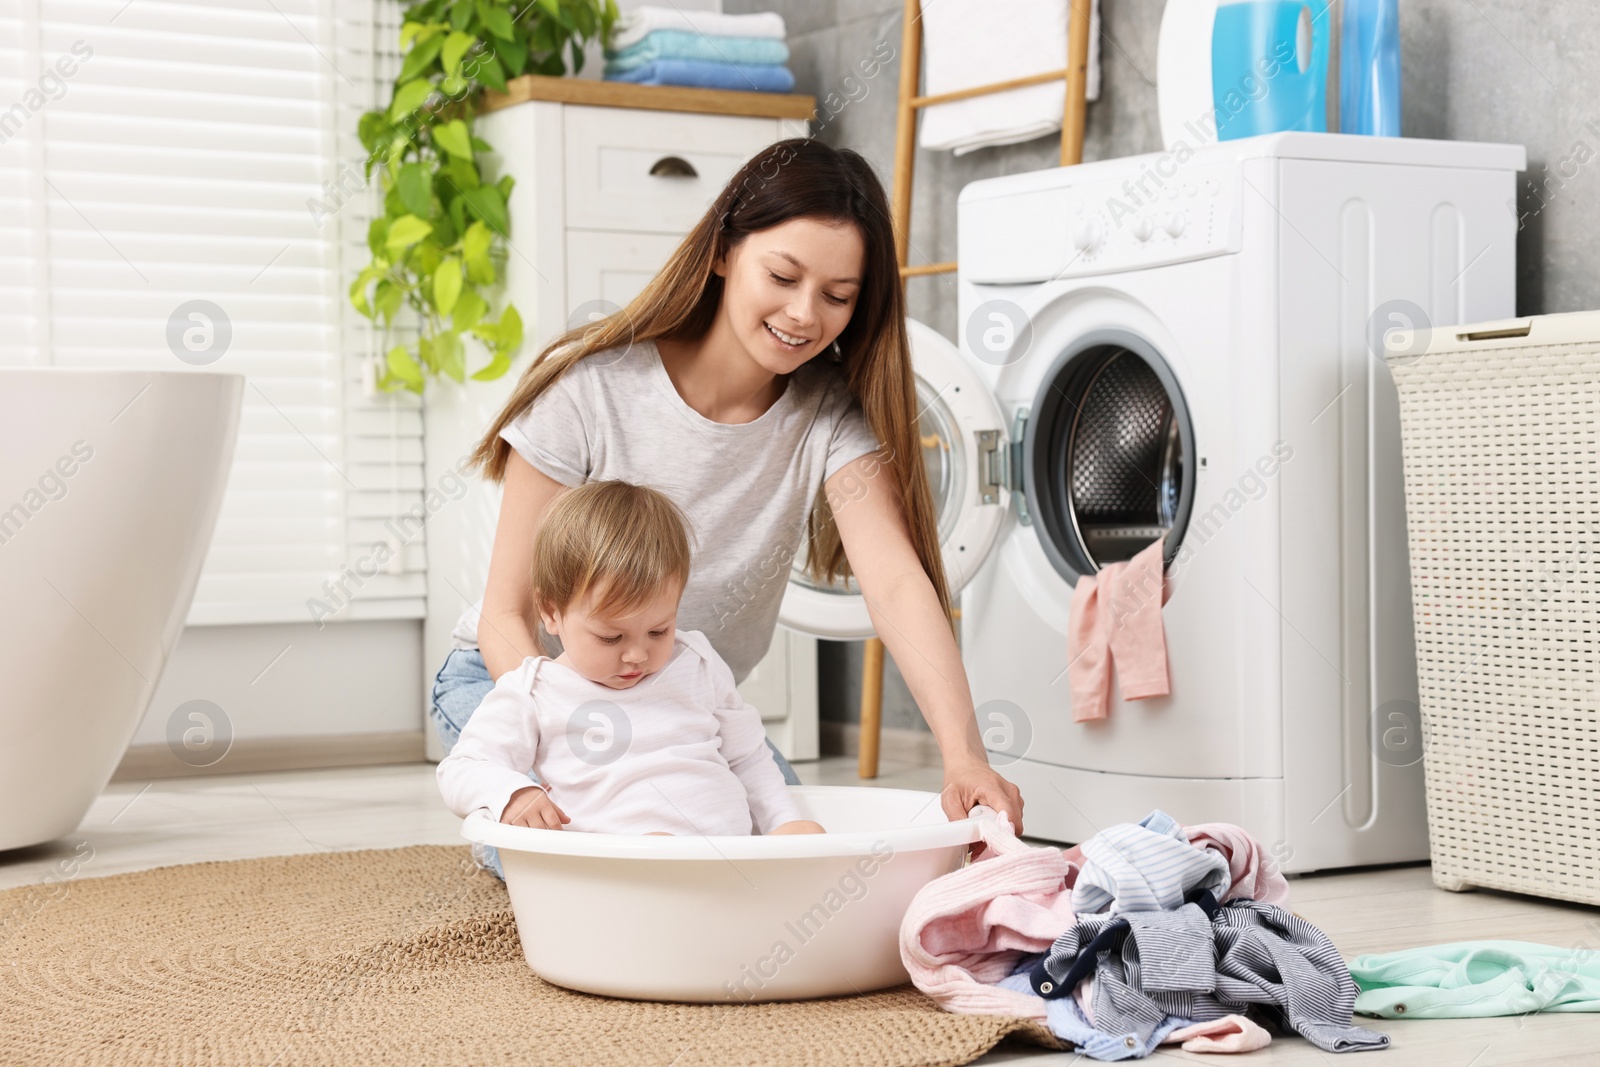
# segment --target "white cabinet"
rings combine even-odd
[[[428,486],[441,488],[440,505],[430,516],[426,531],[428,607],[425,625],[425,694],[451,646],[450,633],[459,615],[483,593],[498,508],[498,487],[475,479],[462,490],[451,476],[502,407],[527,361],[596,300],[623,306],[650,280],[743,162],[769,142],[808,133],[806,120],[776,116],[810,112],[809,97],[751,100],[752,94],[627,87],[639,100],[724,100],[745,110],[771,110],[772,115],[730,114],[571,102],[576,94],[621,99],[624,87],[611,83],[572,83],[571,79],[533,79],[564,99],[532,99],[481,115],[476,132],[497,149],[482,161],[487,181],[508,173],[517,179],[509,203],[512,222],[506,265],[506,294],[524,316],[527,341],[510,375],[496,382],[430,383],[425,409],[425,448]],[[791,759],[817,758],[816,639],[779,629],[768,654],[740,688],[744,697],[759,708],[774,743]],[[430,721],[424,724],[431,759],[442,756]]]
[[[805,130],[785,131],[784,120],[738,116],[677,113],[618,108],[565,105],[563,109],[567,224],[574,229],[661,233],[681,238],[702,215],[742,164],[764,146],[787,136],[804,136]]]

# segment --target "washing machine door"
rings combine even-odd
[[[1193,504],[1196,450],[1190,413],[1178,377],[1164,355],[1146,338],[1128,329],[1104,329],[1078,338],[1058,355],[1042,380],[1028,416],[1021,452],[1027,507],[1034,530],[1052,567],[1071,585],[1080,575],[1097,573],[1105,564],[1128,560],[1156,540],[1164,537],[1163,559],[1170,564],[1177,554]]]
[[[1010,495],[994,488],[988,476],[998,450],[1003,450],[1007,441],[1002,415],[992,394],[949,340],[923,323],[906,320],[916,381],[922,454],[931,489],[947,579],[952,600],[993,549]],[[842,586],[819,587],[804,572],[806,559],[803,544],[793,566],[778,618],[783,626],[821,638],[842,640],[872,637],[875,633],[865,602],[853,580]]]

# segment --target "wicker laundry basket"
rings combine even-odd
[[[1433,881],[1448,890],[1488,887],[1593,904],[1600,903],[1600,556],[1600,311],[1426,330],[1392,330],[1385,336],[1385,355],[1398,386]]]

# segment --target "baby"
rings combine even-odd
[[[683,514],[656,490],[619,481],[600,481],[570,489],[550,503],[535,539],[532,570],[534,602],[546,631],[563,642],[560,657],[533,656],[502,676],[470,718],[449,756],[437,766],[437,779],[446,804],[459,817],[484,808],[504,823],[540,828],[623,834],[750,835],[825,832],[819,824],[801,818],[766,741],[758,711],[739,697],[731,671],[701,632],[675,629],[677,607],[689,574],[690,550]],[[530,767],[542,785],[530,784]]]

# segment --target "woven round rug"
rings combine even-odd
[[[867,995],[788,1003],[710,1005],[637,1002],[572,992],[539,980],[524,961],[504,885],[472,864],[466,846],[418,846],[200,863],[0,892],[0,1064],[373,1065],[516,1063],[683,1067],[735,1064],[884,1067],[969,1064],[1009,1034],[1046,1048],[1062,1048],[1044,1025],[1024,1019],[949,1014],[910,985]]]

